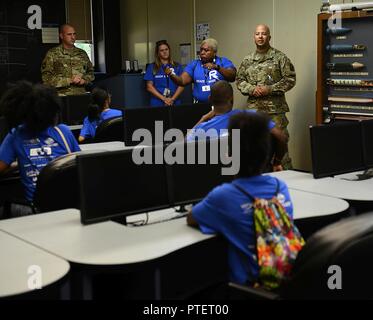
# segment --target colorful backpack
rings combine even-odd
[[[252,202],[253,210],[253,217],[255,226],[256,236],[257,261],[259,266],[259,276],[257,280],[259,286],[263,286],[267,289],[273,290],[278,288],[282,282],[289,278],[295,260],[299,252],[305,244],[304,240],[283,206],[278,199],[279,189],[279,182],[276,178],[277,184],[276,195],[270,200],[256,198],[252,196],[245,190],[237,184],[233,183],[236,188],[249,197]]]

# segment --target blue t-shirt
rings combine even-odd
[[[122,116],[122,111],[115,109],[111,109],[109,108],[102,112],[99,120],[95,120],[91,121],[86,117],[85,117],[83,122],[83,126],[79,135],[87,139],[89,138],[93,139],[95,136],[96,130],[99,124],[103,121],[110,118]]]
[[[251,200],[244,194],[230,183],[218,186],[214,189],[199,203],[193,207],[192,212],[193,217],[198,223],[201,231],[206,234],[221,234],[229,241],[228,254],[228,260],[230,271],[230,280],[236,283],[243,284],[253,281],[258,277],[258,266],[256,256],[256,239]],[[255,177],[237,179],[233,181],[254,197],[270,199],[275,195],[277,185],[276,178],[269,176],[260,175]],[[280,186],[278,197],[292,219],[293,217],[293,207],[287,186],[283,181],[277,180]]]
[[[214,83],[221,80],[225,80],[224,76],[220,72],[216,70],[209,70],[203,66],[202,60],[194,60],[186,66],[184,72],[188,73],[193,80],[194,84],[193,93],[194,98],[199,102],[203,103],[207,102],[210,95],[211,88]],[[224,68],[230,68],[235,69],[233,62],[228,59],[224,57],[216,57],[214,63]]]
[[[256,110],[240,110],[236,109],[221,115],[218,115],[209,120],[205,122],[201,123],[191,130],[189,132],[187,136],[187,141],[194,141],[195,139],[216,138],[227,135],[228,133],[228,129],[229,121],[230,117],[241,112],[256,112]],[[268,124],[269,131],[275,127],[275,124],[271,119]]]
[[[85,117],[83,123],[83,127],[82,127],[80,132],[80,136],[85,138],[86,139],[93,139],[95,135],[96,130],[99,123],[99,120],[96,120],[90,121],[88,117]]]
[[[37,137],[31,136],[22,124],[17,129],[13,129],[6,137],[0,147],[0,160],[9,165],[17,159],[20,172],[21,180],[24,186],[26,199],[32,201],[36,186],[37,178],[41,170],[52,160],[68,153],[68,151],[59,133],[53,126],[40,133]],[[58,127],[62,132],[72,152],[80,151],[79,145],[67,125],[59,124]]]
[[[178,87],[165,73],[164,70],[165,67],[173,68],[176,75],[179,76],[183,73],[183,69],[181,65],[172,66],[171,64],[167,64],[160,68],[156,74],[153,72],[155,64],[153,63],[148,66],[146,72],[144,76],[144,80],[148,81],[152,81],[155,88],[161,95],[164,95],[165,90],[168,89],[170,90],[170,97],[172,97],[176,91]],[[150,105],[153,106],[164,106],[164,102],[151,94]],[[178,99],[175,101],[175,105],[180,105],[182,100]]]

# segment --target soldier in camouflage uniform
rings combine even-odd
[[[66,24],[60,27],[60,33],[61,45],[58,46],[49,50],[42,64],[41,70],[43,83],[53,86],[57,89],[59,95],[71,95],[84,94],[86,85],[94,80],[93,67],[91,62],[85,51],[74,46],[76,35],[75,29],[70,25]]]
[[[267,113],[277,125],[289,137],[287,127],[289,123],[285,113],[290,111],[285,98],[285,93],[294,87],[296,83],[296,76],[294,67],[290,60],[285,54],[278,50],[271,47],[269,43],[271,38],[270,33],[270,29],[265,25],[257,25],[254,38],[257,50],[245,57],[238,71],[236,81],[239,91],[244,95],[248,96],[248,109],[255,109]],[[285,170],[292,169],[292,164],[288,152],[282,160],[282,165]]]

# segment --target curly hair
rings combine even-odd
[[[5,92],[0,102],[0,112],[5,118],[8,126],[10,130],[24,123],[26,129],[31,133],[34,134],[38,133],[56,124],[58,115],[60,111],[60,101],[58,97],[56,89],[52,87],[40,84],[35,84],[25,81],[21,81],[14,84],[10,85],[9,89]]]

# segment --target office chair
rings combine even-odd
[[[34,206],[39,213],[58,210],[69,208],[75,208],[79,209],[79,198],[78,175],[76,161],[76,157],[77,153],[73,153],[65,155],[53,160],[42,169],[38,177],[34,199]]]
[[[38,213],[73,208],[80,209],[79,180],[77,166],[77,155],[91,153],[102,152],[96,149],[95,151],[84,151],[68,154],[57,158],[53,160],[42,169],[38,177],[34,198],[33,205]]]
[[[345,219],[324,228],[309,238],[306,244],[298,256],[293,268],[291,279],[281,287],[277,293],[268,292],[261,289],[250,288],[233,284],[229,284],[232,299],[359,299],[373,299],[373,276],[371,272],[373,265],[373,212],[365,214]]]
[[[124,124],[123,117],[116,117],[108,119],[107,119],[100,123],[96,130],[96,134],[94,140],[95,143],[103,142],[118,141],[124,141],[124,127],[123,129]]]

